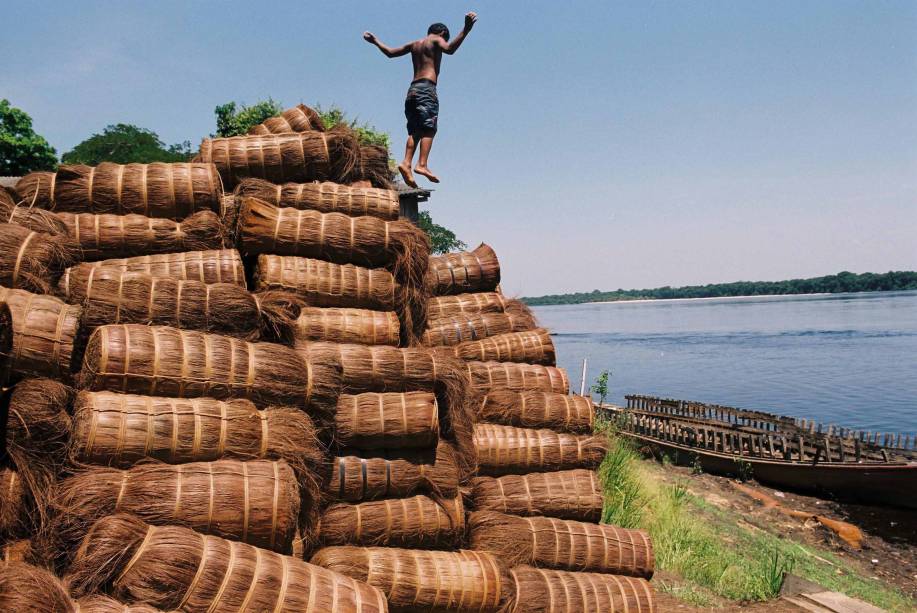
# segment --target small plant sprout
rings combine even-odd
[[[603,370],[597,378],[595,384],[591,386],[591,391],[594,393],[599,395],[600,399],[600,407],[604,404],[606,398],[609,392],[608,387],[608,382],[609,378],[612,374],[612,372],[608,370]]]

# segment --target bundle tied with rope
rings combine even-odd
[[[76,246],[81,261],[91,261],[166,253],[221,249],[226,241],[226,233],[218,215],[211,210],[202,210],[180,221],[163,218],[157,218],[134,214],[123,215],[83,213],[57,213],[56,217],[64,227],[69,239]]]
[[[454,447],[441,439],[435,449],[414,449],[383,451],[360,451],[360,455],[351,455],[345,450],[343,455],[330,458],[323,473],[322,486],[327,499],[354,502],[392,497],[402,497],[424,492],[438,498],[454,498],[459,492],[460,474]]]
[[[0,285],[15,289],[22,289],[38,293],[48,293],[55,278],[74,261],[74,251],[71,244],[53,235],[34,231],[19,225],[8,223],[0,223]]]
[[[498,389],[486,394],[477,416],[479,421],[528,428],[547,428],[563,432],[578,433],[591,433],[594,427],[595,413],[591,399],[584,396],[538,391],[511,391]]]
[[[74,613],[161,613],[160,610],[150,606],[142,604],[127,605],[107,596],[100,594],[95,594],[75,601],[77,608]]]
[[[358,187],[329,182],[295,183],[286,183],[279,185],[261,179],[249,178],[241,181],[234,191],[239,198],[253,197],[276,206],[318,211],[324,213],[341,213],[352,216],[370,216],[389,221],[399,220],[400,203],[398,194],[396,190],[367,187]]]
[[[75,613],[76,609],[66,589],[59,579],[47,570],[18,560],[9,564],[0,573],[0,610],[11,612],[50,613]]]
[[[557,367],[510,362],[490,362],[467,361],[463,363],[474,390],[481,395],[485,395],[497,390],[522,391],[540,391],[564,394],[569,393],[569,379],[565,370]]]
[[[107,390],[144,395],[186,398],[210,396],[217,399],[246,398],[260,406],[283,404],[308,408],[312,417],[329,420],[341,390],[341,366],[338,360],[304,360],[298,352],[284,345],[263,342],[253,343],[231,337],[168,327],[128,324],[101,326],[93,333],[88,342],[80,377],[81,387],[91,391]]]
[[[79,369],[85,339],[85,331],[81,326],[83,314],[80,306],[69,305],[51,295],[35,294],[24,290],[0,288],[0,301],[7,304],[11,318],[11,349],[3,352],[4,358],[0,367],[0,378],[6,381],[21,377],[40,376],[54,377],[70,384],[73,380],[72,373]]]
[[[279,116],[271,117],[249,129],[248,134],[254,135],[285,134],[314,131],[323,132],[325,128],[324,122],[317,111],[303,104],[298,104],[297,106],[284,110]]]
[[[0,222],[13,224],[27,228],[34,231],[54,235],[62,235],[67,233],[67,228],[63,221],[55,213],[43,209],[30,207],[27,203],[16,203],[1,186],[0,188]]]
[[[575,572],[541,569],[528,566],[518,566],[509,570],[516,597],[511,613],[554,613],[560,611],[588,611],[592,613],[617,613],[621,611],[632,611],[652,613],[656,610],[655,593],[647,579],[596,573]]]
[[[431,257],[429,262],[428,283],[431,294],[435,296],[473,292],[490,292],[496,289],[500,282],[500,266],[495,251],[489,246],[483,243],[472,251],[448,253]]]
[[[356,395],[344,394],[338,399],[335,418],[334,442],[337,446],[364,449],[395,449],[435,447],[439,438],[439,408],[435,394],[428,392],[392,392],[384,393],[368,392]]]
[[[355,174],[352,181],[367,182],[375,188],[389,190],[393,189],[393,172],[389,163],[390,159],[388,148],[380,145],[361,144],[359,148]]]
[[[533,315],[523,306],[514,313],[502,312],[463,314],[443,317],[430,321],[428,313],[427,326],[422,338],[422,343],[426,346],[451,346],[513,332],[527,331],[536,328],[536,323]]]
[[[179,526],[149,526],[133,516],[120,514],[100,519],[87,533],[71,564],[68,576],[72,593],[79,596],[104,590],[124,603],[142,602],[164,610],[229,612],[242,610],[261,611],[302,611],[306,613],[321,613],[340,610],[358,613],[385,613],[387,608],[384,596],[379,590],[364,583],[294,558],[238,542],[201,534]]]
[[[261,339],[282,342],[292,342],[295,323],[304,302],[296,296],[285,292],[275,291],[254,294],[237,285],[225,283],[206,284],[195,280],[180,280],[112,269],[98,268],[89,279],[81,292],[69,297],[81,299],[83,307],[83,325],[90,330],[105,324],[137,324],[170,325],[185,329],[224,334],[251,340]]]
[[[295,134],[238,136],[223,138],[209,138],[202,141],[197,159],[202,162],[213,163],[217,168],[226,188],[232,188],[243,179],[251,177],[264,179],[273,183],[320,181],[332,181],[340,183],[350,183],[354,178],[360,153],[358,141],[350,131],[333,130],[328,132],[307,132]]]
[[[101,268],[128,272],[142,273],[157,277],[163,277],[181,280],[198,281],[204,283],[230,283],[246,288],[245,270],[239,253],[234,249],[223,249],[161,254],[83,263],[66,269],[56,285],[54,292],[68,302],[77,303],[85,299],[88,289]]]
[[[478,477],[473,480],[471,498],[475,509],[525,516],[537,515],[597,523],[601,518],[604,500],[601,486],[594,471],[582,469],[561,471],[492,477]]]
[[[104,162],[95,167],[83,165],[61,165],[56,173],[33,173],[22,178],[16,188],[23,201],[30,206],[61,212],[82,213],[104,213],[120,215],[137,214],[145,216],[180,220],[202,210],[218,211],[222,192],[220,177],[211,163],[181,163],[119,164]]]
[[[469,515],[468,520],[471,548],[489,552],[501,558],[510,568],[523,564],[562,570],[600,572],[651,579],[654,571],[654,555],[650,538],[646,532],[590,523],[544,517],[522,517],[486,511],[476,511]]]
[[[490,292],[477,292],[438,296],[432,296],[428,299],[427,314],[431,327],[436,320],[458,317],[467,317],[480,314],[505,312],[517,316],[531,315],[531,312],[525,304],[517,300],[507,298],[497,291]]]
[[[497,559],[486,553],[471,551],[423,551],[382,547],[327,547],[312,556],[312,563],[341,573],[381,589],[393,609],[416,611],[497,613],[504,610],[513,600],[513,583]]]
[[[460,479],[464,483],[476,469],[477,463],[473,437],[474,416],[480,401],[471,391],[468,378],[459,362],[451,358],[439,356],[425,349],[397,348],[379,345],[350,345],[327,343],[297,343],[296,347],[300,354],[314,362],[335,362],[341,364],[343,391],[349,393],[400,391],[426,391],[436,393],[440,414],[440,430],[443,437],[455,442]]]
[[[465,528],[465,515],[461,497],[437,500],[427,496],[418,495],[411,497],[365,502],[357,504],[336,503],[326,508],[320,517],[317,538],[323,546],[353,544],[351,545],[427,548],[450,548],[460,546],[464,538]]]
[[[453,348],[453,352],[456,357],[464,360],[481,361],[519,362],[549,366],[556,366],[556,360],[555,350],[549,331],[543,328],[538,328],[533,330],[505,333],[475,341],[462,342]]]
[[[296,321],[294,334],[297,339],[305,341],[322,341],[349,344],[387,345],[396,346],[400,345],[400,323],[397,312],[337,307],[305,307],[300,310],[299,316]]]
[[[70,551],[98,519],[121,512],[131,514],[153,525],[180,525],[202,533],[239,541],[277,552],[290,553],[294,535],[298,529],[305,534],[310,529],[305,520],[316,500],[306,496],[301,505],[300,490],[294,471],[284,461],[222,459],[217,461],[173,465],[156,463],[140,464],[125,470],[102,467],[86,467],[58,483],[54,503],[56,520],[55,533],[61,544],[57,551]]]
[[[474,426],[474,443],[477,451],[480,473],[490,475],[537,472],[597,467],[604,458],[608,445],[607,438],[602,435],[580,435],[556,432],[548,429],[531,429],[479,423]]]

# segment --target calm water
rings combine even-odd
[[[860,429],[906,432],[917,432],[917,291],[673,301],[630,302],[542,307],[534,308],[541,324],[553,331],[559,364],[569,370],[572,385],[578,392],[583,356],[588,358],[587,386],[603,368],[612,370],[609,401],[621,404],[625,393],[642,393],[772,411]]]

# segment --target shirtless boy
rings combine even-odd
[[[417,187],[411,168],[414,154],[418,144],[420,149],[419,159],[414,171],[435,183],[440,181],[428,168],[428,158],[437,129],[439,105],[436,87],[443,53],[450,55],[455,53],[475,24],[477,17],[476,13],[472,12],[466,14],[463,30],[451,42],[448,28],[443,23],[436,23],[430,26],[426,37],[396,48],[388,47],[368,31],[363,34],[364,39],[379,48],[388,58],[399,57],[411,53],[414,72],[414,76],[405,100],[405,111],[408,135],[404,159],[398,168],[405,182],[412,187]]]

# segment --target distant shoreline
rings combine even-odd
[[[602,304],[625,303],[664,302],[698,301],[721,300],[729,300],[753,298],[774,298],[798,296],[820,296],[850,293],[878,293],[876,292],[817,292],[813,293],[801,293],[779,294],[755,295],[729,296],[704,297],[690,298],[652,298],[630,299],[605,300],[577,303],[569,303],[572,304]],[[565,306],[557,304],[551,305],[544,304],[532,306]],[[900,290],[887,290],[890,291],[902,291]]]

